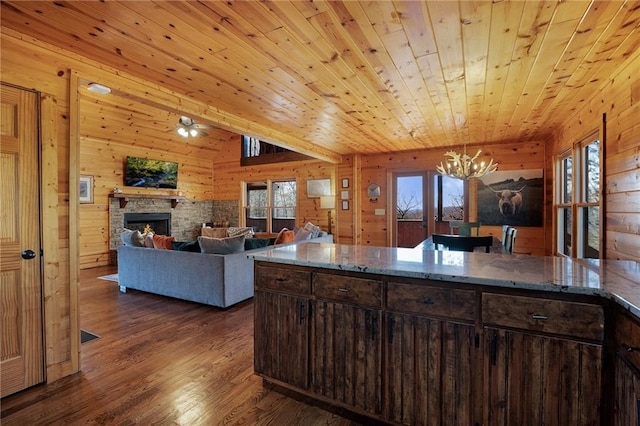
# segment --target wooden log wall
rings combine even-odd
[[[74,338],[72,332],[74,319],[76,314],[77,276],[73,266],[74,262],[70,255],[70,213],[69,194],[70,154],[70,128],[69,121],[70,109],[69,88],[70,74],[68,65],[59,62],[58,57],[45,50],[8,36],[3,28],[1,36],[2,53],[0,64],[0,73],[3,82],[41,92],[42,154],[41,171],[42,224],[48,226],[42,232],[43,256],[43,306],[45,342],[45,364],[47,381],[54,381],[79,370],[79,334]]]
[[[178,123],[179,115],[113,93],[108,95],[98,95],[83,88],[80,99],[80,174],[94,177],[94,203],[80,205],[80,269],[110,264],[109,196],[116,187],[128,194],[165,195],[181,194],[188,200],[213,200],[213,160],[220,146],[226,146],[228,142],[235,142],[237,135],[221,130],[210,130],[208,135],[194,138],[183,138],[176,134],[175,128],[165,123]],[[124,187],[124,164],[127,156],[141,157],[178,163],[178,186],[177,190],[149,188]]]
[[[420,172],[434,169],[444,158],[445,149],[435,149],[366,156],[362,156],[362,165],[359,171],[361,185],[360,194],[362,205],[359,212],[361,224],[361,237],[359,243],[364,245],[385,246],[389,245],[389,226],[391,189],[390,175],[394,173],[407,172]],[[500,171],[534,169],[543,169],[545,165],[545,141],[535,142],[483,145],[481,154],[498,162]],[[519,227],[515,247],[515,253],[546,255],[550,248],[550,242],[546,239],[543,227]],[[474,186],[470,184],[469,197],[469,209],[471,222],[477,217],[477,198]],[[381,186],[381,196],[374,202],[367,195],[367,188],[372,182]],[[482,226],[480,230],[482,235],[491,235],[501,238],[502,226]],[[375,215],[375,209],[385,209],[385,215]],[[550,214],[549,207],[544,207],[544,218]],[[476,152],[477,147],[470,146],[466,149]],[[545,181],[550,181],[550,175],[545,174]],[[459,146],[458,151],[464,149]]]
[[[565,151],[595,130],[599,131],[600,137],[606,137],[606,143],[601,144],[605,149],[603,189],[605,230],[604,241],[604,257],[610,259],[623,259],[640,261],[640,78],[640,50],[636,50],[609,80],[608,78],[593,95],[579,104],[574,115],[554,135],[547,166],[552,167],[555,156]],[[603,114],[606,114],[606,135],[603,134]],[[546,231],[550,239],[553,234],[553,229],[548,226]],[[553,188],[547,187],[548,195]]]
[[[307,197],[307,181],[311,179],[331,179],[334,195],[336,188],[336,166],[327,162],[316,160],[311,160],[266,164],[251,166],[240,166],[240,159],[241,148],[239,135],[235,140],[230,141],[225,148],[220,150],[214,160],[214,196],[216,200],[240,200],[242,195],[242,182],[264,182],[268,180],[279,180],[294,179],[297,183],[297,197],[296,226],[302,226],[308,221],[320,226],[323,230],[327,230],[328,226],[327,211],[320,208],[320,199]],[[335,208],[332,214],[332,226],[336,226]]]

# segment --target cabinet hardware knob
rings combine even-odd
[[[547,316],[538,314],[533,314],[531,317],[532,319],[537,320],[547,320],[548,318]]]
[[[429,305],[433,305],[434,303],[434,301],[429,297],[428,297],[423,300],[423,304]]]

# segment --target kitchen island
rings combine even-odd
[[[255,255],[255,368],[266,380],[318,400],[393,424],[424,424],[434,421],[441,424],[612,424],[637,424],[640,389],[640,266],[635,262],[584,260],[561,258],[309,243],[263,251]]]

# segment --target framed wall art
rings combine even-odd
[[[307,180],[307,198],[318,198],[322,196],[331,196],[331,179],[327,178],[328,179],[313,179]]]
[[[79,203],[94,203],[93,188],[94,183],[93,176],[81,175],[79,181]]]

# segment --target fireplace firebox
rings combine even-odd
[[[148,224],[155,234],[160,235],[171,235],[171,213],[124,213],[124,228],[135,230],[143,231]]]

